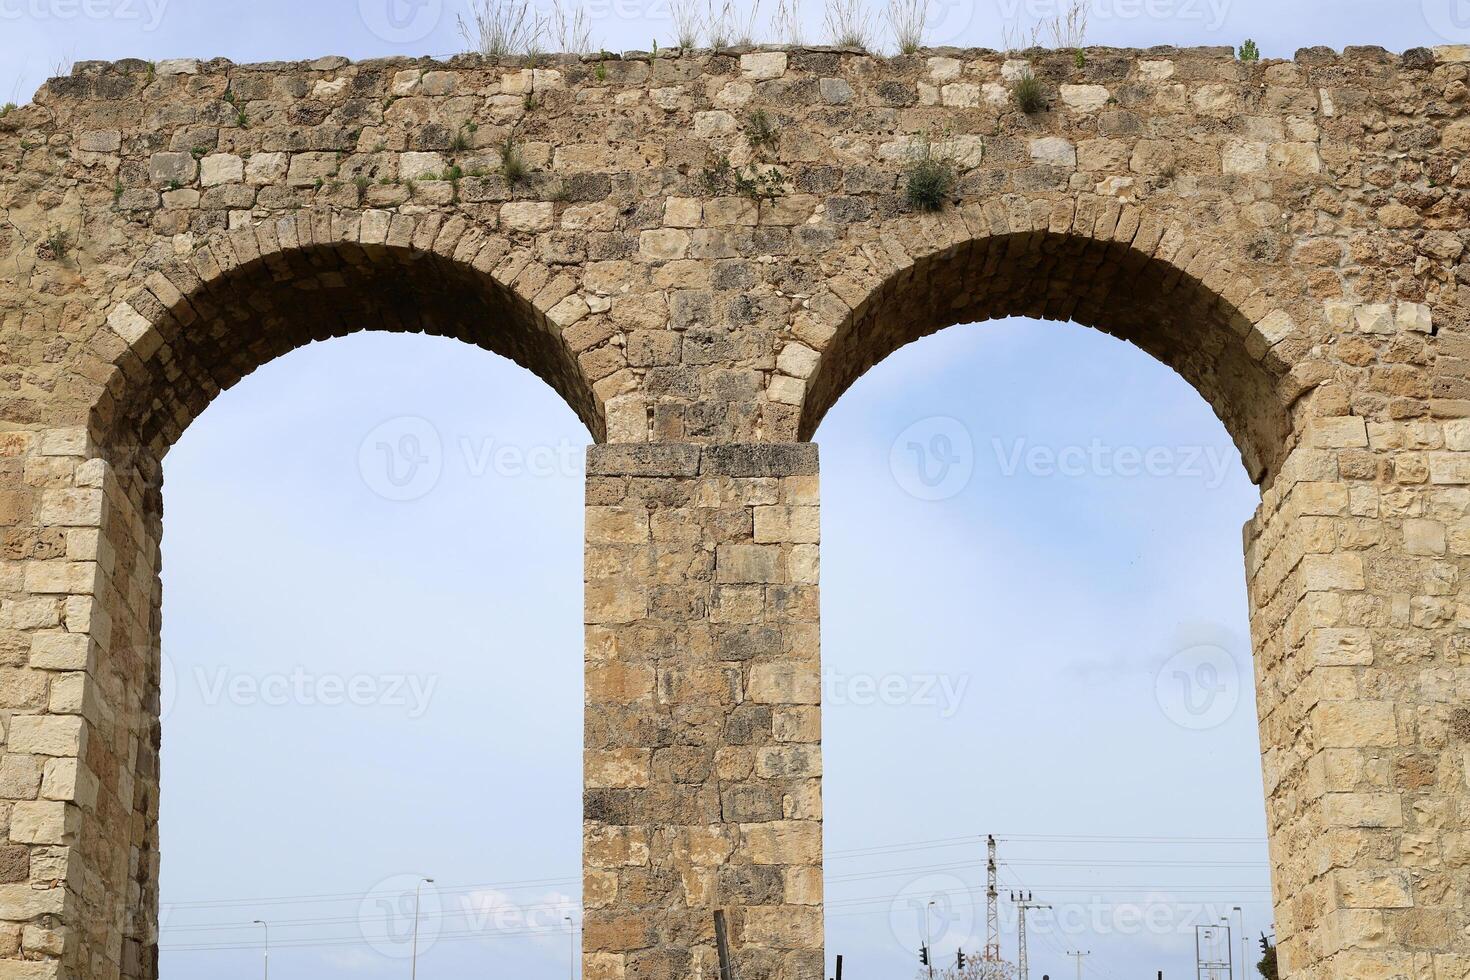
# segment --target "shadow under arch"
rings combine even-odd
[[[1034,231],[976,237],[914,259],[912,265],[891,274],[836,326],[809,380],[799,426],[800,439],[811,440],[828,410],[861,375],[899,348],[949,326],[1013,316],[1080,323],[1128,341],[1175,370],[1205,398],[1233,438],[1252,482],[1269,487],[1289,446],[1291,397],[1285,393],[1288,362],[1272,354],[1271,343],[1251,317],[1180,266],[1126,242],[1100,239],[1081,234]]]

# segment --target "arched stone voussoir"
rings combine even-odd
[[[828,409],[857,378],[899,347],[950,325],[1018,315],[1080,322],[1132,342],[1179,372],[1204,396],[1229,430],[1253,479],[1265,484],[1291,443],[1288,407],[1300,392],[1287,377],[1307,345],[1297,317],[1277,304],[1259,300],[1264,291],[1245,270],[1248,264],[1201,231],[1116,200],[1087,195],[1053,201],[1010,195],[940,217],[919,214],[889,224],[878,248],[871,242],[861,250],[867,270],[835,276],[797,312],[768,383],[767,398],[800,407],[800,438],[811,439]]]
[[[589,312],[574,275],[546,269],[508,237],[460,218],[415,218],[372,209],[359,212],[302,212],[208,235],[188,255],[136,273],[134,286],[109,310],[105,324],[115,337],[114,377],[104,385],[109,397],[94,406],[93,431],[99,442],[159,445],[159,432],[165,448],[212,398],[267,361],[298,346],[365,329],[431,333],[456,338],[509,357],[550,383],[599,439],[604,429],[602,400],[564,334]]]

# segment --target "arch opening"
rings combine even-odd
[[[1008,893],[1028,889],[1053,909],[1029,921],[1031,975],[1074,969],[1066,950],[1096,950],[1092,964],[1119,975],[1181,972],[1194,964],[1190,916],[1230,916],[1238,960],[1237,904],[1250,929],[1268,930],[1272,912],[1245,582],[1239,565],[1239,524],[1258,502],[1225,432],[1174,373],[1104,336],[1073,326],[1001,323],[986,331],[949,331],[904,349],[857,385],[820,429],[823,453],[824,789],[826,794],[828,951],[897,971],[912,966],[931,900],[935,969],[953,966],[958,945],[974,959],[986,943],[984,833],[1000,835],[1001,952],[1007,963],[1017,962],[1017,915]],[[938,463],[894,451],[916,420],[960,420],[973,434],[973,476],[962,484],[923,483],[919,467]],[[1088,464],[1078,473],[1056,463],[1064,446],[1088,447],[1095,439],[1110,449],[1202,448],[1221,468],[1127,475]],[[1232,684],[1211,710],[1203,685],[1186,692],[1170,684],[1173,673],[1217,655],[1234,663]],[[1027,465],[1024,449],[1050,449],[1044,469]],[[1157,835],[1179,838],[1145,843],[1121,838]]]
[[[575,462],[586,439],[573,415],[538,381],[496,357],[449,340],[374,332],[302,348],[266,366],[209,406],[168,455],[162,584],[165,679],[160,753],[159,874],[161,976],[190,975],[207,966],[234,977],[259,974],[261,930],[238,928],[255,919],[270,920],[272,970],[332,977],[409,965],[408,908],[416,876],[426,876],[418,970],[465,976],[492,965],[521,974],[564,972],[568,947],[561,915],[579,915],[581,479],[573,466],[548,469],[494,463],[488,448],[571,447],[560,459]],[[384,431],[394,443],[401,411],[431,425],[442,462],[433,481],[388,481],[406,462],[372,452]]]
[[[421,333],[455,338],[509,358],[550,384],[598,439],[605,429],[597,399],[559,330],[540,309],[551,295],[559,300],[571,287],[544,280],[507,287],[485,269],[494,265],[477,258],[473,264],[412,247],[342,243],[301,247],[246,259],[224,272],[216,255],[201,249],[190,265],[175,263],[147,279],[147,289],[132,296],[133,317],[152,328],[116,359],[120,369],[97,401],[89,423],[98,445],[140,450],[159,459],[213,398],[265,363],[302,345],[365,330]],[[524,298],[529,285],[540,290],[535,301]]]
[[[100,576],[92,629],[97,647],[87,695],[97,707],[84,752],[99,779],[94,815],[81,825],[81,852],[98,871],[80,909],[77,951],[118,962],[122,978],[157,977],[159,942],[159,788],[163,673],[162,626],[163,459],[184,432],[220,394],[266,364],[310,344],[364,331],[418,333],[455,339],[505,357],[547,382],[597,440],[603,433],[600,405],[559,329],[542,310],[565,294],[554,274],[522,276],[524,266],[499,267],[501,246],[490,244],[470,263],[419,248],[340,242],[297,247],[246,258],[235,236],[223,236],[196,252],[188,264],[165,262],[110,316],[112,349],[102,346],[104,385],[88,416],[89,438],[102,466],[94,478],[103,499],[99,527]]]
[[[1028,232],[977,238],[915,259],[911,266],[889,277],[835,328],[808,383],[799,429],[802,439],[812,439],[825,414],[857,378],[900,347],[949,326],[1013,316],[1072,322],[1102,330],[1136,346],[1175,370],[1205,398],[1230,433],[1253,482],[1268,487],[1289,446],[1291,398],[1284,392],[1289,360],[1279,357],[1244,311],[1173,261],[1167,261],[1128,242],[1050,232]],[[1211,267],[1210,279],[1233,280],[1228,268]]]

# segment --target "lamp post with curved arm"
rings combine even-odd
[[[268,980],[269,972],[269,938],[268,923],[263,920],[254,920],[253,924],[262,926],[264,933],[263,971],[264,980]]]
[[[413,930],[411,978],[416,979],[417,947],[421,890],[423,883],[434,884],[434,878],[421,878],[416,885]]]

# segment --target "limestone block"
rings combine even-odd
[[[11,719],[8,736],[7,749],[12,752],[58,757],[75,757],[79,755],[83,740],[82,719],[74,716],[44,715],[17,715]]]
[[[42,844],[61,844],[70,842],[77,820],[76,813],[61,801],[17,801],[11,810],[10,839],[19,843]]]
[[[1086,85],[1062,84],[1059,90],[1062,101],[1066,106],[1076,112],[1085,113],[1095,112],[1108,104],[1111,95],[1106,87],[1099,85]]]
[[[773,51],[761,51],[740,55],[740,67],[743,75],[750,79],[772,79],[781,77],[787,70],[788,57],[785,52]]]
[[[154,184],[166,186],[192,183],[197,175],[197,162],[189,152],[158,152],[151,156],[149,162],[149,177]]]
[[[502,226],[512,231],[525,232],[537,232],[550,230],[554,225],[554,205],[549,202],[510,202],[501,206],[500,219]]]
[[[211,154],[201,159],[201,185],[205,187],[242,182],[245,175],[244,160],[235,154]]]
[[[1039,163],[1066,168],[1075,168],[1077,164],[1076,148],[1071,141],[1060,137],[1043,137],[1029,141],[1029,150],[1031,158]]]

